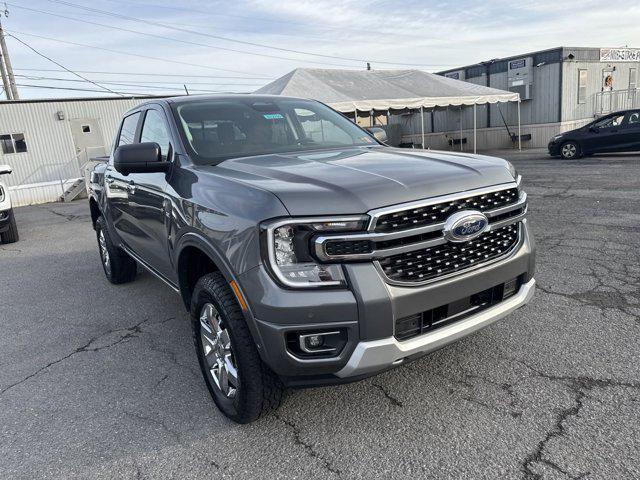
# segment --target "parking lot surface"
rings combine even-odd
[[[508,154],[525,179],[524,186],[530,197],[530,220],[538,243],[537,292],[532,304],[476,334],[409,365],[351,385],[291,391],[279,411],[251,425],[239,426],[228,421],[214,408],[198,368],[187,316],[177,295],[143,270],[134,283],[113,287],[104,278],[86,201],[16,209],[21,242],[0,247],[0,478],[424,478],[605,479],[640,478],[640,157],[615,155],[571,161],[551,160],[540,152]]]

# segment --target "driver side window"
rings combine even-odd
[[[164,117],[161,113],[156,110],[151,109],[147,111],[141,133],[140,143],[153,142],[157,143],[160,147],[163,160],[166,162],[170,147],[170,137]]]
[[[624,115],[623,113],[622,115],[618,115],[604,119],[601,121],[595,124],[595,127],[602,129],[613,128],[619,126],[623,123]]]

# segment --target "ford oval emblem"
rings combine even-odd
[[[444,236],[448,241],[456,243],[468,241],[477,237],[487,230],[489,223],[487,217],[481,212],[473,210],[467,210],[458,212],[452,215],[446,220],[444,228]]]

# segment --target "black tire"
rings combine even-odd
[[[121,284],[130,282],[135,279],[137,271],[137,265],[135,261],[121,249],[113,244],[104,219],[101,215],[96,222],[96,234],[102,266],[106,277],[113,284]],[[101,245],[101,236],[104,235],[104,245]],[[103,247],[108,255],[106,257]]]
[[[1,234],[0,235],[0,239],[2,243],[14,243],[19,240],[19,236],[15,216],[13,210],[9,210],[9,225],[8,230]]]
[[[577,142],[573,141],[567,141],[562,144],[560,148],[560,155],[562,159],[568,160],[572,160],[577,159],[582,157],[582,150],[580,146]]]
[[[284,389],[280,380],[261,359],[240,307],[228,283],[220,273],[212,273],[204,276],[198,280],[192,296],[191,309],[193,338],[200,367],[208,389],[215,403],[222,413],[235,422],[243,424],[254,421],[269,412],[278,408],[282,400]],[[203,329],[200,316],[212,305],[217,311],[219,325],[228,333],[230,358],[236,371],[238,381],[231,398],[217,385],[212,372],[215,365],[210,364],[205,353],[205,340],[202,335]],[[209,361],[216,352],[209,347]]]

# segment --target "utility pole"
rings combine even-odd
[[[1,21],[2,16],[8,17],[8,11],[5,4],[5,10],[0,13],[0,71],[1,69],[3,83],[8,100],[19,100],[19,95],[7,47]]]

